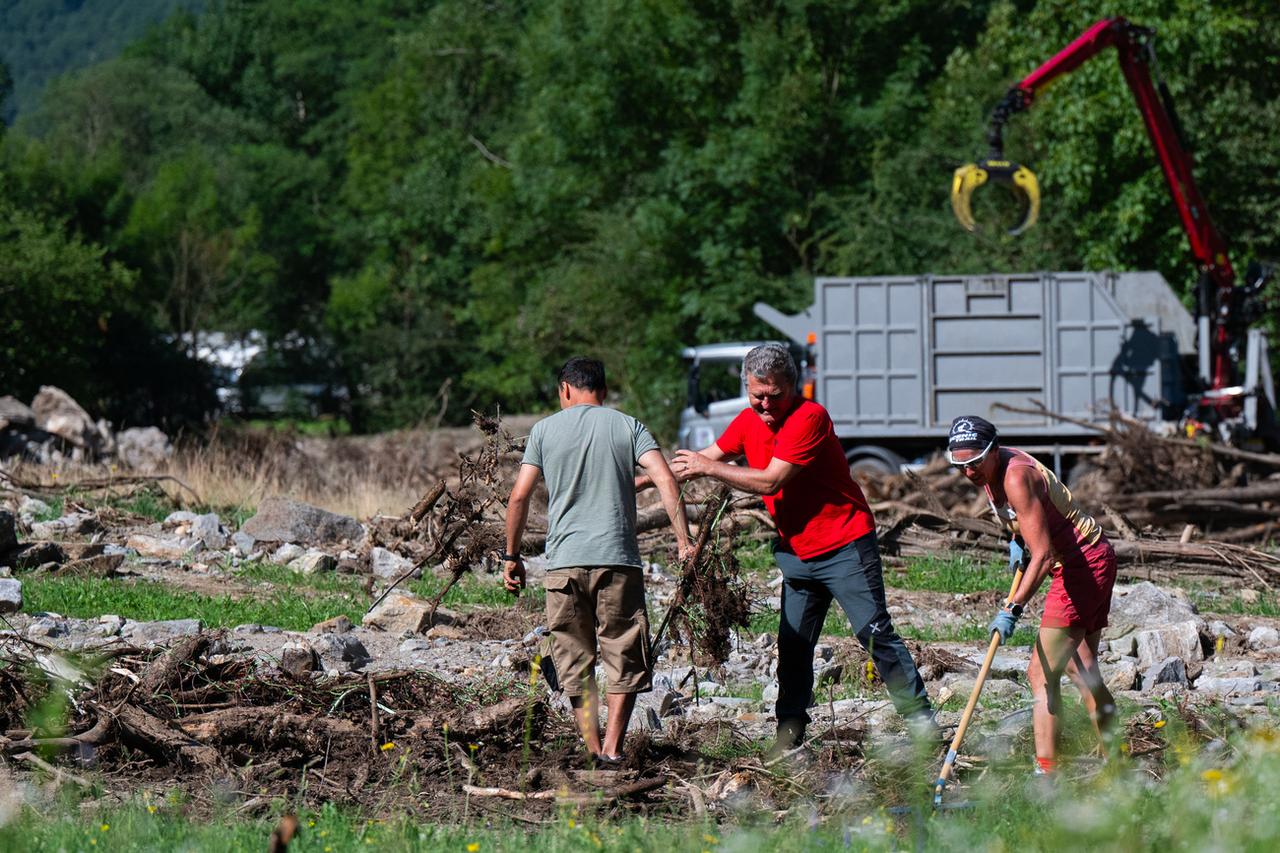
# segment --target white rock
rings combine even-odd
[[[175,537],[169,536],[163,537],[146,534],[136,533],[129,536],[126,542],[127,547],[132,548],[141,556],[169,560],[179,560],[195,551],[199,544],[199,540],[183,537]]]
[[[1216,638],[1222,637],[1229,638],[1237,636],[1237,633],[1231,627],[1221,620],[1215,620],[1208,623],[1207,629],[1210,635]]]
[[[191,523],[190,535],[201,541],[205,548],[211,550],[219,550],[226,547],[228,538],[226,530],[222,526],[219,518],[215,512],[196,517]]]
[[[1136,662],[1130,659],[1123,659],[1115,664],[1101,666],[1101,670],[1106,687],[1110,692],[1133,690],[1138,682],[1139,670]]]
[[[31,527],[33,540],[45,540],[58,538],[71,534],[89,531],[98,525],[96,517],[88,513],[71,513],[51,521],[34,523]]]
[[[372,574],[377,577],[386,580],[396,580],[409,571],[413,565],[413,561],[382,547],[375,547],[371,549],[369,557]],[[417,569],[412,576],[421,577],[421,569]]]
[[[14,613],[20,611],[23,605],[23,600],[20,581],[12,578],[0,578],[0,614]]]
[[[163,526],[168,527],[175,527],[182,524],[190,524],[196,521],[200,516],[196,513],[185,510],[179,510],[169,514],[163,521]]]
[[[288,568],[304,575],[313,575],[333,571],[336,566],[336,560],[333,556],[317,550],[310,550],[288,563]]]
[[[405,631],[419,633],[427,627],[426,623],[429,612],[429,602],[405,593],[392,592],[373,610],[363,618],[363,626],[398,635]]]
[[[1222,695],[1254,692],[1262,689],[1260,679],[1244,677],[1230,678],[1206,677],[1202,676],[1194,683],[1197,691]]]
[[[69,625],[66,619],[48,615],[35,618],[28,626],[27,635],[31,637],[45,637],[50,638],[63,636],[69,632]]]
[[[1280,645],[1280,631],[1268,626],[1257,626],[1250,632],[1247,642],[1250,648],[1256,650],[1272,649]]]
[[[138,645],[172,642],[176,639],[197,634],[203,629],[203,623],[197,619],[181,619],[150,622],[127,621],[120,634],[125,638]]]
[[[119,635],[125,623],[124,619],[118,615],[109,614],[98,617],[92,628],[92,633],[98,636],[103,636],[107,637]]]
[[[1201,677],[1224,678],[1248,678],[1257,675],[1258,671],[1257,667],[1252,660],[1245,658],[1224,658],[1204,662],[1201,672]]]
[[[287,564],[300,557],[307,552],[301,546],[291,543],[286,543],[277,548],[270,559],[277,564]]]
[[[1164,589],[1147,581],[1132,585],[1119,585],[1115,587],[1109,619],[1113,625],[1129,624],[1142,627],[1154,626],[1195,620],[1198,629],[1203,623],[1184,592],[1178,588]]]
[[[19,501],[18,508],[18,514],[26,524],[30,525],[35,517],[47,515],[51,511],[51,507],[46,503],[41,500],[26,495],[22,495]]]
[[[1176,657],[1186,661],[1203,660],[1203,655],[1197,622],[1193,619],[1138,631],[1135,636],[1140,667],[1149,667],[1169,657]]]

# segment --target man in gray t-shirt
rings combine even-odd
[[[547,553],[551,565],[545,580],[548,625],[552,638],[552,660],[574,708],[579,729],[595,761],[606,764],[622,761],[622,745],[637,693],[650,689],[648,626],[641,561],[636,540],[635,468],[639,465],[657,486],[677,539],[681,559],[690,551],[687,524],[677,484],[652,434],[634,418],[602,406],[607,392],[603,365],[597,360],[576,357],[566,362],[558,377],[561,411],[534,425],[507,509],[504,584],[517,593],[526,580],[519,553],[530,497],[540,475],[546,480],[549,495]],[[598,719],[599,697],[594,675],[599,643],[599,658],[608,679],[606,729],[602,742]]]

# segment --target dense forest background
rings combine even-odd
[[[212,410],[211,375],[189,357],[194,335],[263,331],[282,377],[349,389],[345,415],[361,431],[413,424],[440,414],[461,421],[473,406],[529,411],[551,403],[554,367],[573,352],[602,356],[624,406],[668,431],[682,395],[681,345],[769,334],[749,310],[758,299],[792,311],[808,304],[814,274],[899,274],[1047,269],[1159,269],[1178,288],[1195,283],[1186,244],[1135,107],[1114,59],[1105,55],[1057,83],[1007,134],[1007,153],[1038,171],[1045,199],[1040,225],[1021,239],[974,238],[952,220],[947,197],[952,169],[982,153],[986,116],[1003,91],[1102,16],[1120,14],[1158,29],[1157,56],[1198,159],[1198,178],[1241,271],[1247,257],[1280,258],[1280,6],[1269,0],[1131,0],[1083,4],[1068,0],[598,0],[363,0],[216,0],[187,4],[158,1],[108,5],[133,9],[127,28],[106,15],[88,37],[107,59],[55,78],[16,109],[0,143],[0,390],[28,400],[40,383],[58,384],[119,424],[198,422]],[[42,69],[73,66],[55,38],[0,41],[0,94]],[[42,9],[86,4],[0,0],[2,27]],[[117,52],[114,41],[140,21],[170,13]]]

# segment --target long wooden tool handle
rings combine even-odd
[[[1002,641],[998,631],[993,631],[986,656],[978,674],[974,687],[951,743],[935,786],[934,802],[935,806],[940,805],[942,794],[957,757],[959,748],[970,722],[984,683],[993,663],[996,652]],[[1006,606],[1019,587],[1024,571],[1023,566],[1020,565],[1016,572],[1006,600]]]

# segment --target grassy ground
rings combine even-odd
[[[147,621],[195,618],[202,620],[207,627],[229,627],[249,623],[265,624],[296,631],[305,631],[318,622],[344,614],[358,624],[367,606],[347,597],[335,595],[307,596],[278,591],[258,597],[236,599],[229,596],[214,597],[188,591],[180,591],[164,584],[151,581],[87,578],[43,578],[25,578],[23,585],[26,612],[49,611],[76,618],[93,618],[105,614],[115,614],[131,620]]]
[[[1120,755],[1098,770],[1090,763],[1067,769],[1053,785],[1027,774],[1024,758],[997,763],[967,791],[949,791],[945,802],[968,799],[971,809],[934,812],[927,783],[929,766],[902,768],[873,781],[875,786],[896,785],[915,810],[893,813],[867,804],[866,790],[824,796],[819,803],[794,805],[779,825],[774,823],[772,810],[757,803],[722,812],[721,822],[689,820],[682,814],[649,818],[565,808],[536,825],[511,822],[498,810],[471,808],[472,819],[460,825],[441,825],[394,815],[375,821],[334,809],[300,814],[303,834],[289,849],[298,853],[371,849],[382,851],[465,850],[470,852],[510,850],[553,851],[786,851],[935,849],[1140,851],[1165,849],[1271,851],[1280,839],[1280,812],[1274,808],[1273,792],[1280,783],[1280,736],[1267,728],[1234,736],[1222,750],[1203,752],[1173,717],[1166,730],[1171,760],[1160,782]],[[81,806],[68,799],[0,813],[0,849],[29,851],[126,850],[260,851],[276,819],[244,820],[229,811],[193,819],[187,803],[142,799],[107,807]],[[726,742],[724,761],[736,759],[736,746]],[[277,801],[272,811],[282,814],[289,805]]]

